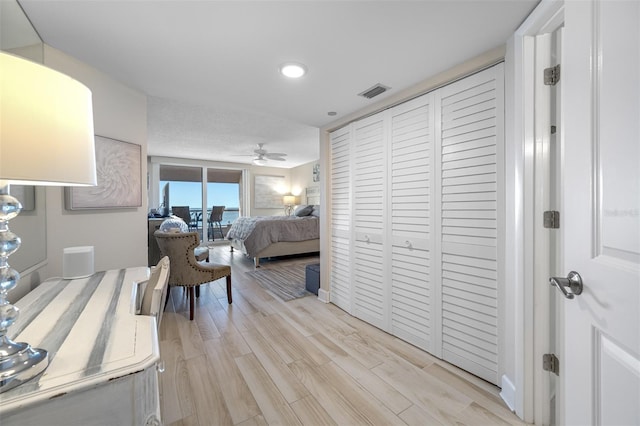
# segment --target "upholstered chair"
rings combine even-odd
[[[194,312],[194,298],[199,295],[199,285],[211,282],[226,277],[226,283],[228,303],[232,304],[231,279],[231,268],[227,265],[215,265],[197,261],[194,250],[200,243],[198,232],[189,232],[185,233],[173,232],[165,233],[157,230],[154,235],[162,254],[169,257],[171,264],[169,283],[169,287],[182,286],[188,288],[188,296],[190,303],[190,320],[193,320]]]

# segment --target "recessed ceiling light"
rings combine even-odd
[[[333,111],[329,111],[327,114],[330,116],[336,116],[337,114],[337,112]]]
[[[285,76],[291,78],[300,78],[306,74],[306,68],[304,65],[296,63],[285,63],[280,68],[280,72]]]

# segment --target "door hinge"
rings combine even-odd
[[[556,65],[556,66],[544,69],[544,84],[547,85],[556,85],[560,79],[560,64]]]
[[[559,376],[559,359],[554,355],[556,354],[544,354],[543,357],[543,370],[546,371],[552,372],[557,375]]]
[[[557,211],[545,211],[543,217],[543,224],[544,228],[547,228],[556,229],[560,228],[560,213]]]

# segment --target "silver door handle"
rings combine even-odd
[[[573,299],[576,295],[580,295],[582,293],[583,287],[582,279],[578,273],[574,271],[571,271],[566,278],[560,277],[551,277],[549,280],[551,286],[556,286],[563,294],[567,299]]]

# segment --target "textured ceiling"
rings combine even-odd
[[[479,54],[503,44],[535,6],[539,0],[353,1],[186,1],[94,0],[88,1],[20,0],[21,5],[45,42],[97,68],[149,96],[148,125],[148,154],[249,163],[251,153],[257,143],[265,143],[265,150],[289,153],[287,162],[270,162],[269,166],[292,167],[318,159],[318,127],[369,105]],[[289,80],[278,74],[278,66],[288,60],[305,63],[309,71],[301,80]],[[356,95],[377,83],[390,86],[391,90],[369,101]],[[336,111],[336,116],[328,116],[328,111]]]

